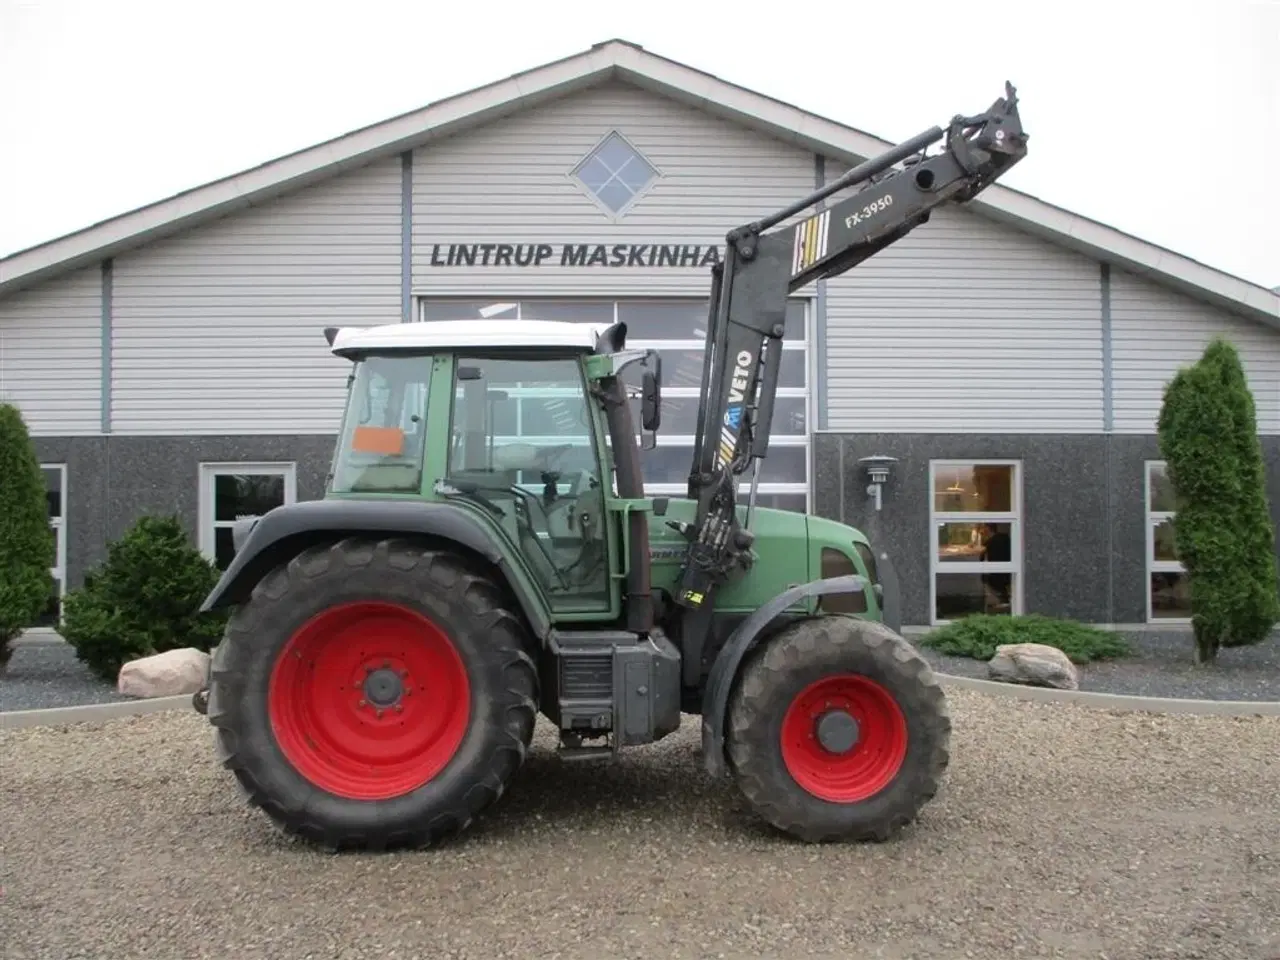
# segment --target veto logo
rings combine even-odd
[[[749,371],[754,367],[755,359],[752,353],[745,349],[738,354],[732,376],[729,403],[741,403],[744,399],[749,377]]]

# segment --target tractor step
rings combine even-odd
[[[680,653],[658,628],[645,637],[624,630],[554,630],[548,636],[549,653],[541,665],[545,715],[563,731],[567,748],[577,746],[569,740],[612,734],[613,745],[592,750],[587,756],[611,754],[621,747],[653,742],[678,728],[680,721],[679,703]]]
[[[589,747],[560,745],[556,755],[567,761],[584,761],[609,759],[615,754],[611,746],[597,746]]]

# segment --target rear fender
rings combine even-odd
[[[484,523],[456,505],[408,500],[363,500],[325,499],[292,503],[274,509],[252,522],[244,543],[237,543],[234,558],[200,608],[204,612],[248,601],[256,584],[270,571],[312,545],[351,536],[398,537],[422,536],[455,545],[493,564],[519,604],[532,631],[544,639],[550,627],[549,614],[540,594],[534,589],[524,571],[512,564]]]
[[[767,635],[772,624],[790,607],[808,597],[865,591],[869,582],[857,574],[820,580],[795,586],[778,595],[752,613],[737,626],[717,655],[708,678],[702,713],[702,733],[704,766],[713,777],[721,777],[727,772],[724,739],[724,731],[730,694],[743,661],[758,641]]]

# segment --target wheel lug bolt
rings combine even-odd
[[[403,711],[403,706],[400,704],[396,704],[394,710],[399,713]]]
[[[383,713],[382,709],[376,709],[375,711],[375,715],[377,718],[381,718],[383,714]]]

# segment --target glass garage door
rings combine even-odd
[[[567,320],[573,322],[627,322],[629,347],[658,349],[663,361],[663,420],[656,449],[641,452],[647,494],[685,495],[697,414],[697,397],[701,381],[708,303],[700,299],[570,300],[530,299],[500,302],[459,299],[420,300],[421,321],[474,318]],[[789,301],[779,383],[769,454],[762,464],[759,505],[803,512],[809,509],[810,449],[808,441],[809,400],[808,301],[797,298]],[[538,422],[548,420],[547,406],[553,398],[518,397],[517,413],[522,437]]]

